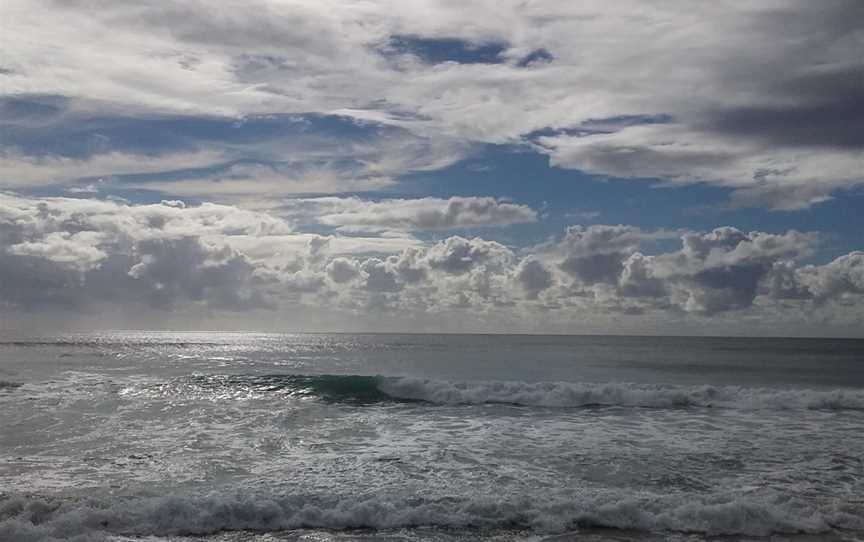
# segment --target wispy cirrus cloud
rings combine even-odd
[[[735,188],[734,203],[784,209],[805,208],[861,183],[860,93],[861,57],[861,4],[850,0],[816,4],[802,1],[752,5],[720,2],[695,12],[685,3],[595,2],[540,4],[509,2],[455,7],[443,1],[423,5],[384,1],[360,4],[339,1],[278,3],[259,0],[251,4],[170,2],[150,7],[128,2],[78,3],[44,1],[36,11],[31,2],[8,1],[3,8],[7,48],[2,87],[6,95],[48,94],[66,97],[85,109],[121,111],[131,116],[176,115],[240,118],[258,115],[339,112],[384,126],[398,126],[407,135],[432,142],[523,144],[530,135],[545,130],[569,130],[541,141],[537,150],[549,154],[554,164],[603,176],[662,179],[676,183],[708,183]],[[672,121],[648,126],[608,126],[603,130],[573,135],[594,120],[627,117],[665,117]],[[396,164],[388,171],[393,178],[412,170],[412,164]],[[197,189],[198,184],[186,182],[185,194]]]

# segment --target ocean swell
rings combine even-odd
[[[864,389],[783,389],[728,386],[691,386],[625,383],[483,381],[453,381],[421,378],[350,375],[192,375],[157,384],[130,385],[120,389],[120,395],[152,398],[169,397],[190,400],[251,400],[277,397],[292,398],[311,398],[332,402],[359,405],[399,402],[418,402],[443,405],[467,405],[500,404],[554,408],[603,407],[683,408],[690,407],[740,409],[781,409],[864,410]]]
[[[378,529],[437,527],[456,529],[523,529],[545,534],[559,533],[582,527],[599,527],[653,531],[691,532],[712,535],[734,534],[765,535],[776,533],[824,533],[834,528],[857,530],[864,529],[859,510],[844,510],[842,506],[826,511],[808,509],[797,503],[781,499],[771,502],[728,496],[719,496],[702,501],[680,497],[624,497],[608,495],[582,498],[542,500],[523,498],[499,502],[491,498],[452,498],[430,499],[375,496],[360,498],[321,498],[298,496],[223,496],[212,494],[205,496],[129,497],[105,501],[94,499],[61,501],[46,498],[15,496],[0,499],[0,539],[21,541],[52,540],[100,541],[106,535],[141,536],[202,535],[226,531],[248,530],[264,532],[308,528],[347,529],[361,528]]]
[[[9,390],[21,387],[22,383],[4,380],[0,380],[0,390]]]

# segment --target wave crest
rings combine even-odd
[[[435,527],[454,529],[518,529],[549,534],[589,527],[704,533],[710,535],[766,535],[774,533],[823,533],[835,528],[851,530],[864,529],[864,521],[854,519],[862,510],[846,510],[841,506],[825,511],[813,510],[788,499],[763,501],[737,496],[718,496],[701,501],[680,497],[626,497],[606,495],[539,500],[526,498],[503,501],[486,498],[451,498],[431,499],[378,496],[362,498],[320,498],[305,496],[225,496],[213,494],[206,496],[133,497],[108,501],[97,500],[63,501],[30,497],[9,497],[0,500],[0,540],[101,540],[105,534],[129,536],[170,536],[203,535],[226,531],[272,531],[308,528],[345,529],[363,528],[384,529]]]
[[[350,375],[193,375],[158,384],[128,386],[120,390],[121,396],[166,397],[179,397],[196,400],[247,400],[277,397],[292,398],[313,398],[331,402],[365,405],[390,402],[421,402],[444,405],[508,404],[533,407],[564,408],[594,407],[700,408],[864,410],[864,389],[781,389],[728,386],[684,386],[653,384],[615,383],[484,381],[454,381],[407,377],[393,377]]]
[[[678,386],[623,383],[518,382],[498,381],[458,382],[403,377],[405,378],[381,378],[378,383],[379,389],[389,396],[398,399],[424,401],[442,404],[472,404],[495,403],[547,407],[622,406],[659,408],[691,407],[864,410],[864,390],[846,389],[823,390],[750,388],[727,386]]]
[[[4,380],[0,380],[0,390],[9,390],[21,387],[23,384],[19,382],[10,381]]]

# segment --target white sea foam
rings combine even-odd
[[[743,497],[720,496],[704,501],[697,501],[692,498],[596,496],[587,499],[549,500],[523,498],[510,501],[497,501],[490,498],[429,500],[386,497],[320,499],[297,497],[253,497],[208,495],[128,498],[105,501],[91,499],[60,501],[30,497],[8,497],[0,500],[0,539],[21,542],[68,541],[85,542],[103,540],[110,535],[140,536],[201,535],[233,530],[272,531],[302,528],[367,528],[380,529],[426,527],[497,529],[520,528],[548,534],[563,532],[582,526],[703,533],[708,535],[731,534],[764,535],[775,533],[824,533],[834,528],[863,530],[862,509],[817,511],[789,501],[764,502]]]
[[[621,383],[519,382],[491,381],[461,382],[406,377],[402,378],[380,378],[378,388],[392,398],[446,404],[467,404],[500,403],[547,407],[610,406],[626,406],[664,408],[693,406],[698,407],[743,408],[855,410],[864,410],[864,389],[828,389],[824,390],[752,388],[729,386],[679,386]]]

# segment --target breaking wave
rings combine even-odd
[[[51,540],[102,541],[106,535],[139,536],[169,536],[202,535],[238,530],[264,532],[309,528],[346,529],[382,529],[436,527],[452,529],[494,530],[518,529],[547,534],[597,527],[638,530],[701,533],[709,535],[767,535],[775,533],[823,533],[838,529],[858,531],[864,528],[860,509],[853,509],[847,504],[820,511],[811,509],[788,499],[761,501],[740,496],[717,496],[704,500],[680,497],[622,497],[618,495],[549,499],[521,498],[505,501],[488,498],[442,498],[438,499],[375,497],[325,498],[302,496],[228,496],[212,494],[205,496],[171,496],[115,498],[110,501],[94,499],[68,500],[18,496],[0,497],[0,539],[22,541]]]
[[[504,381],[451,381],[419,378],[345,375],[194,375],[153,386],[124,388],[120,393],[124,395],[175,396],[203,399],[252,399],[270,397],[275,394],[291,397],[310,397],[328,401],[361,405],[388,402],[421,402],[446,405],[505,404],[539,407],[564,408],[617,406],[629,407],[668,408],[702,407],[706,408],[864,410],[864,389],[783,389],[728,386],[692,386],[622,383],[528,382]]]
[[[690,407],[751,408],[856,410],[864,409],[864,390],[844,389],[819,390],[750,388],[727,386],[677,386],[622,383],[516,382],[456,382],[410,378],[384,378],[377,382],[377,387],[390,397],[446,404],[504,403],[517,405],[551,407],[622,406],[659,408]]]

